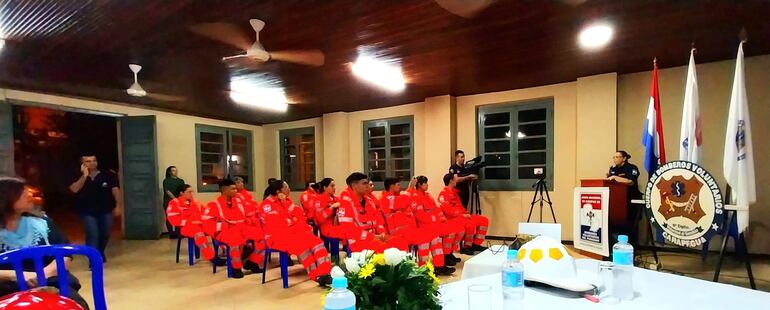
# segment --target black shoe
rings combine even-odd
[[[237,269],[233,268],[232,271],[232,277],[236,279],[240,279],[244,277],[244,273],[243,273],[242,269]]]
[[[433,270],[435,270],[435,274],[439,276],[447,276],[453,274],[456,270],[456,268],[444,266],[440,266],[442,267],[437,267]]]
[[[246,261],[244,264],[244,268],[251,271],[252,274],[256,274],[264,272],[263,271],[260,267],[260,266],[250,261]]]
[[[291,258],[288,260],[288,266],[290,267],[295,265],[295,264]]]
[[[226,259],[221,258],[217,257],[216,257],[210,261],[212,262],[210,263],[214,264],[219,267],[226,266],[227,264]]]
[[[462,261],[462,259],[457,257],[453,254],[453,253],[448,256],[453,260],[458,263]]]
[[[175,233],[168,233],[168,238],[171,239],[176,239],[180,238],[179,234],[174,232]]]
[[[475,255],[475,254],[474,250],[470,247],[465,248],[461,249],[460,253],[463,254],[467,255],[471,255],[471,256]]]
[[[444,255],[444,262],[446,266],[454,266],[458,263],[450,257],[452,256],[450,255]]]
[[[488,249],[488,248],[483,246],[474,244],[471,248],[471,250],[478,252],[482,252]]]
[[[328,275],[324,275],[317,277],[316,277],[315,281],[321,286],[325,287],[331,285],[332,283],[332,278],[331,276],[327,274]]]

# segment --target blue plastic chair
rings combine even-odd
[[[194,243],[193,238],[183,237],[180,234],[177,240],[176,251],[176,263],[178,264],[180,260],[180,251],[182,239],[187,239],[188,261],[189,266],[194,266],[195,260],[200,258],[200,251]]]
[[[232,279],[232,265],[231,258],[229,254],[230,250],[230,248],[227,244],[221,243],[221,244],[216,241],[217,240],[213,240],[213,246],[215,253],[215,257],[218,256],[219,250],[219,246],[224,246],[227,254],[226,257],[227,277]],[[213,263],[212,264],[212,273],[216,274],[217,270],[217,264]]]
[[[25,291],[29,289],[23,274],[23,261],[30,259],[34,262],[38,283],[46,283],[43,262],[43,257],[54,257],[56,263],[58,283],[60,295],[65,296],[69,296],[69,290],[67,273],[65,268],[64,259],[65,256],[82,255],[87,257],[91,266],[92,274],[92,290],[94,302],[94,306],[96,310],[107,310],[103,282],[103,263],[101,255],[97,250],[91,247],[79,245],[47,245],[45,246],[37,246],[10,251],[0,254],[0,264],[11,264],[15,270],[17,282],[20,291]]]
[[[262,284],[266,283],[266,274],[271,256],[272,252],[275,251],[279,253],[280,268],[283,288],[285,289],[288,288],[288,268],[290,256],[287,252],[282,251],[272,250],[266,247],[264,258],[262,278]]]
[[[327,250],[330,254],[333,259],[339,260],[339,255],[340,247],[339,249],[340,241],[341,240],[334,238],[322,236],[322,240]],[[343,246],[347,256],[347,257],[351,257],[351,251],[348,245]]]

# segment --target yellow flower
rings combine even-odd
[[[370,262],[362,268],[358,275],[359,275],[359,278],[367,278],[371,276],[375,271],[375,266],[374,264]]]
[[[384,265],[385,263],[384,255],[382,254],[377,254],[373,256],[371,260],[372,263],[378,265]]]
[[[430,274],[433,275],[434,273],[434,267],[430,261],[427,261],[425,265],[426,265],[428,269]]]
[[[432,273],[429,273],[429,275],[433,280],[435,284],[440,284],[440,279],[436,277],[434,273],[430,272]]]
[[[324,290],[321,296],[321,306],[323,307],[325,304],[325,299],[329,292],[328,290]]]
[[[434,267],[430,261],[428,261],[427,263],[426,261],[426,266],[428,269],[428,275],[433,279],[436,284],[439,284],[440,282],[439,278],[437,278],[434,272]]]

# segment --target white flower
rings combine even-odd
[[[391,249],[386,249],[383,254],[384,254],[384,259],[386,264],[392,266],[398,265],[400,263],[406,258],[406,252],[401,251],[395,248],[389,248]]]
[[[357,259],[352,258],[345,258],[344,260],[345,266],[346,268],[349,273],[357,273],[360,269],[360,265]]]
[[[330,274],[333,278],[344,277],[345,277],[345,272],[338,266],[334,266],[331,270]]]

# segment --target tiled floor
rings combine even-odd
[[[176,265],[173,258],[176,241],[164,239],[155,241],[114,241],[107,252],[110,259],[105,271],[105,286],[109,309],[319,309],[322,289],[309,280],[299,264],[290,268],[289,289],[282,289],[278,268],[271,269],[268,273],[268,283],[261,285],[261,275],[249,275],[239,280],[227,280],[225,270],[212,275],[210,265],[204,262],[191,267],[186,264],[186,256]],[[702,264],[698,256],[671,253],[662,254],[663,269],[687,273],[691,276],[711,280],[717,255],[711,255],[706,264]],[[744,267],[732,258],[726,260],[722,278],[723,282],[749,287]],[[754,272],[760,289],[770,292],[770,261],[753,261]],[[74,272],[84,284],[83,295],[91,301],[89,277],[85,260],[76,260]],[[455,276],[440,278],[445,283],[459,280],[462,268],[461,262]],[[461,256],[465,261],[468,256]]]

